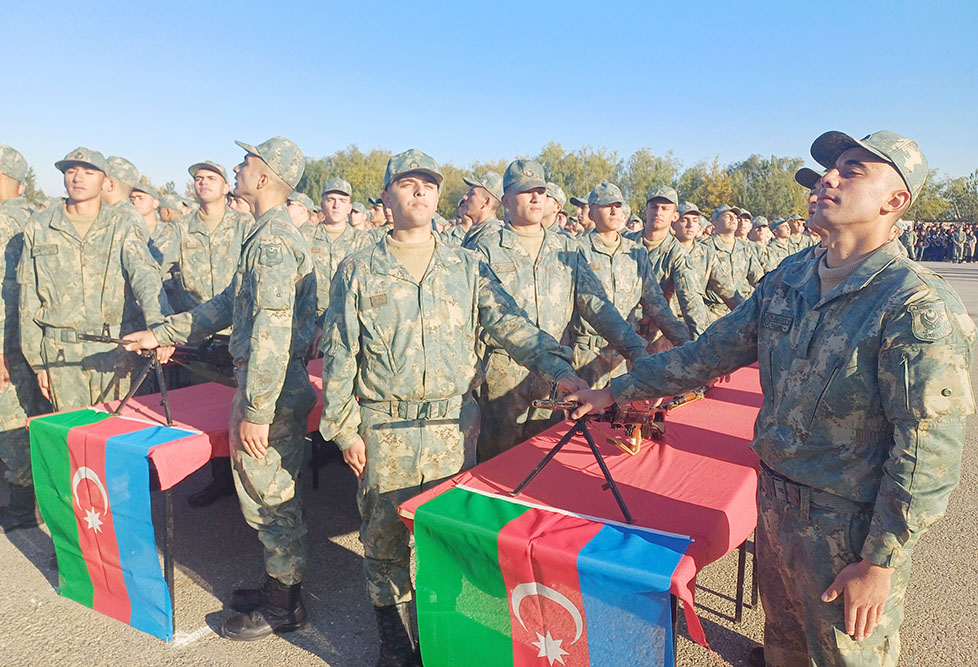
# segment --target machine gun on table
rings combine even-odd
[[[170,360],[193,373],[207,380],[234,387],[236,383],[233,377],[233,358],[229,352],[229,335],[221,334],[216,334],[197,345],[176,345],[175,350]]]

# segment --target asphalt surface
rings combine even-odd
[[[307,665],[324,663],[338,667],[372,665],[377,657],[377,633],[362,577],[354,476],[334,454],[320,470],[319,489],[313,489],[310,468],[305,468],[303,483],[311,558],[304,589],[312,621],[299,632],[245,644],[223,640],[216,632],[230,614],[221,603],[235,587],[261,582],[261,549],[253,531],[243,523],[235,498],[228,497],[205,509],[189,509],[186,498],[206,483],[210,474],[207,466],[175,488],[176,640],[168,644],[58,596],[52,544],[46,529],[22,530],[0,538],[0,665]],[[978,538],[975,519],[978,502],[978,429],[973,420],[969,425],[960,486],[952,496],[946,517],[924,536],[914,552],[914,564],[902,634],[902,665],[964,666],[978,663]],[[736,551],[705,569],[698,578],[697,607],[713,652],[689,641],[680,612],[677,664],[683,667],[710,665],[745,665],[749,650],[763,641],[763,611],[748,608],[740,625],[733,621],[737,558]],[[972,317],[978,319],[978,265],[926,264],[946,277],[962,297]],[[7,502],[7,484],[0,480],[0,502]],[[162,505],[154,508],[158,526],[162,526]],[[971,379],[978,386],[974,367]]]

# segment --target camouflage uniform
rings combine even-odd
[[[308,224],[302,227],[301,231],[309,246],[314,258],[317,276],[317,290],[318,288],[316,324],[322,326],[326,311],[329,307],[330,291],[330,284],[339,264],[348,256],[364,248],[379,239],[383,234],[361,232],[347,224],[341,234],[334,239],[326,232],[323,224],[312,225]]]
[[[257,531],[263,546],[266,572],[285,585],[300,582],[306,569],[305,529],[298,483],[308,416],[317,399],[308,378],[305,355],[312,340],[316,299],[316,280],[312,256],[282,203],[263,214],[245,237],[237,270],[230,285],[224,291],[190,311],[168,317],[163,324],[152,328],[161,345],[192,341],[232,326],[229,352],[233,358],[237,386],[230,414],[231,456],[235,484],[245,520]],[[242,421],[270,425],[268,453],[258,460],[243,451],[238,435]]]
[[[546,230],[541,248],[534,263],[509,224],[496,232],[484,235],[475,246],[509,293],[537,327],[563,342],[569,339],[571,321],[576,313],[593,327],[595,334],[605,339],[629,360],[644,356],[646,343],[622,317],[614,307],[581,251],[577,240]],[[531,374],[511,358],[508,351],[490,338],[485,353],[486,388],[481,404],[485,425],[479,438],[479,460],[486,460],[537,434],[553,423],[551,411],[534,409],[529,405],[533,399],[546,398],[551,388],[538,377]],[[678,330],[674,335],[681,340]]]
[[[478,242],[483,237],[498,231],[503,228],[503,222],[494,217],[484,221],[478,225],[473,225],[465,235],[461,244],[461,247],[471,250],[475,249]]]
[[[789,239],[773,238],[768,245],[769,270],[775,268],[787,257],[795,252],[791,247]]]
[[[761,458],[757,539],[760,591],[766,612],[765,659],[773,665],[896,664],[912,550],[921,534],[943,515],[950,493],[958,483],[967,416],[976,412],[969,373],[976,328],[956,293],[937,275],[906,258],[899,241],[890,241],[864,260],[852,274],[822,298],[817,257],[785,262],[760,284],[757,292],[731,315],[715,323],[702,337],[685,347],[635,362],[631,372],[610,382],[616,402],[679,392],[758,360],[764,401],[758,414],[751,446]],[[819,599],[843,567],[861,560],[894,569],[889,595],[876,631],[860,643],[845,633],[843,596],[828,604]],[[928,169],[914,143],[886,131],[858,142],[840,133],[828,133],[815,141],[811,154],[828,167],[847,146],[866,145],[898,160],[895,164],[915,195]]]
[[[383,240],[348,258],[340,265],[331,287],[331,302],[322,339],[324,407],[320,430],[322,437],[347,450],[361,436],[366,444],[367,466],[359,482],[358,503],[363,520],[359,534],[365,550],[364,568],[370,599],[380,608],[411,600],[409,533],[395,512],[400,503],[471,464],[479,426],[479,409],[468,391],[477,372],[476,329],[480,325],[519,362],[552,380],[571,371],[569,351],[532,325],[478,256],[437,240],[431,262],[420,284],[414,281]]]
[[[171,310],[162,288],[159,267],[150,255],[144,226],[132,207],[103,205],[83,240],[79,238],[62,205],[49,207],[31,216],[24,231],[23,253],[18,268],[21,348],[34,373],[47,370],[52,404],[59,411],[91,405],[112,385],[107,398],[121,398],[128,390],[133,358],[116,345],[78,341],[77,333],[102,334],[106,324],[109,335],[114,337],[145,328],[145,323],[156,324]],[[70,154],[92,159],[93,150],[80,149]]]
[[[686,261],[696,279],[702,300],[706,306],[711,322],[721,316],[727,311],[733,310],[744,300],[744,296],[737,292],[728,262],[722,262],[712,243],[705,241],[697,241],[687,255]]]
[[[967,237],[962,227],[958,226],[952,236],[953,250],[953,262],[961,262],[964,255],[964,247]]]
[[[703,244],[716,255],[716,261],[724,265],[724,272],[733,279],[731,285],[736,292],[745,298],[750,296],[764,272],[747,242],[740,239],[735,239],[733,248],[729,248],[716,236],[710,236]],[[726,302],[718,295],[707,289],[705,303],[716,319],[725,315],[731,310]]]

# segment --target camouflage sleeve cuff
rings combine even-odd
[[[160,346],[167,346],[174,345],[176,341],[171,336],[167,328],[165,323],[160,323],[149,327],[149,330],[154,334]]]
[[[347,433],[336,434],[332,439],[340,451],[345,451],[354,445],[361,438],[357,432],[347,434]]]
[[[644,386],[634,380],[630,374],[627,373],[616,378],[612,378],[609,384],[613,398],[619,404],[636,400],[641,400],[651,398],[648,392]]]
[[[864,559],[878,566],[895,568],[904,564],[910,556],[912,549],[896,547],[896,535],[876,534],[871,530],[861,549],[860,556]]]
[[[245,411],[245,420],[255,424],[271,424],[274,419],[274,407],[271,411],[259,410],[249,406]]]

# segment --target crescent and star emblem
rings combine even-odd
[[[554,589],[537,582],[518,584],[511,593],[511,604],[516,618],[526,631],[526,626],[520,615],[520,602],[527,597],[536,595],[555,602],[568,611],[575,623],[575,635],[570,644],[576,643],[581,637],[584,627],[583,619],[580,612],[570,599]],[[562,640],[555,640],[547,629],[546,636],[536,632],[538,641],[531,643],[540,650],[538,657],[545,657],[551,666],[556,662],[564,664],[563,656],[570,654],[561,648]]]
[[[81,510],[81,504],[78,497],[77,489],[82,480],[87,479],[92,481],[101,493],[106,514],[108,514],[109,506],[109,502],[106,490],[101,480],[95,471],[87,467],[79,467],[74,474],[72,481],[72,490],[74,502]],[[100,513],[90,507],[86,510],[86,515],[85,520],[89,529],[93,529],[97,533],[101,532],[101,527],[103,523],[100,517]]]

